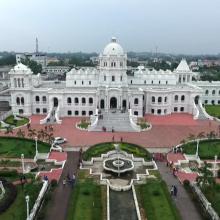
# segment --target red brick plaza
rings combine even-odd
[[[59,124],[53,124],[54,132],[54,136],[59,136],[67,138],[68,142],[66,143],[64,147],[88,147],[95,144],[103,142],[107,142],[112,141],[113,135],[115,141],[120,141],[122,136],[124,142],[128,142],[136,144],[148,148],[165,148],[174,146],[180,143],[180,141],[187,138],[191,134],[197,135],[198,133],[203,132],[207,133],[211,131],[218,133],[218,129],[219,123],[214,121],[204,120],[193,120],[192,115],[188,114],[174,114],[167,116],[159,116],[147,115],[145,116],[146,120],[152,124],[152,128],[150,131],[142,132],[113,132],[115,133],[107,132],[91,132],[78,130],[75,126],[77,122],[82,119],[78,117],[62,118],[62,124],[58,125]],[[40,129],[46,125],[40,125],[40,119],[44,118],[45,116],[34,115],[30,117],[31,121],[31,128]],[[4,132],[0,132],[1,136],[5,135]],[[27,130],[25,125],[22,130]],[[14,136],[16,132],[15,130]]]

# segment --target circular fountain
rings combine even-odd
[[[114,173],[117,173],[119,177],[121,173],[124,173],[130,171],[134,169],[134,164],[132,160],[125,157],[120,153],[120,150],[118,144],[115,144],[115,147],[117,156],[110,158],[104,160],[103,163],[103,168],[108,171],[110,171]]]

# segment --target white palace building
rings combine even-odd
[[[19,62],[9,73],[10,78],[11,106],[13,114],[29,116],[33,114],[42,114],[47,116],[40,123],[47,123],[53,115],[56,123],[62,123],[62,117],[83,116],[91,116],[91,127],[94,128],[100,124],[97,114],[101,111],[106,117],[115,113],[115,117],[126,119],[133,129],[139,130],[135,123],[137,117],[141,117],[145,114],[166,115],[179,112],[192,114],[195,119],[203,115],[199,113],[202,107],[201,103],[216,104],[220,104],[220,82],[200,82],[192,81],[193,74],[184,58],[173,72],[169,70],[163,71],[150,70],[140,66],[135,70],[133,75],[127,75],[127,56],[120,44],[117,42],[116,38],[112,38],[110,42],[99,56],[99,64],[97,68],[90,68],[72,69],[66,75],[66,81],[46,81],[42,80],[40,75],[33,75],[32,71],[26,66]]]

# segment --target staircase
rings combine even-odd
[[[122,113],[118,110],[111,110],[108,112],[101,112],[102,117],[99,118],[97,126],[91,131],[103,131],[103,127],[107,128],[106,129],[106,131],[112,131],[113,128],[115,130],[113,131],[124,132],[137,132],[130,126],[129,116],[128,112]]]
[[[203,110],[200,105],[201,104],[196,104],[196,106],[199,112],[198,119],[202,120],[206,120],[207,118],[203,111]]]

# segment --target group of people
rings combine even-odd
[[[170,194],[171,192],[171,196],[173,196],[177,197],[177,194],[178,190],[176,185],[172,185],[171,187]]]
[[[113,135],[112,137],[112,142],[116,141],[115,140],[115,137]],[[122,144],[123,140],[123,137],[120,137],[120,141]]]
[[[73,172],[72,178],[69,173],[68,173],[66,177],[67,178],[63,178],[63,184],[64,188],[67,182],[68,183],[73,187],[75,183],[76,177],[74,173]]]

